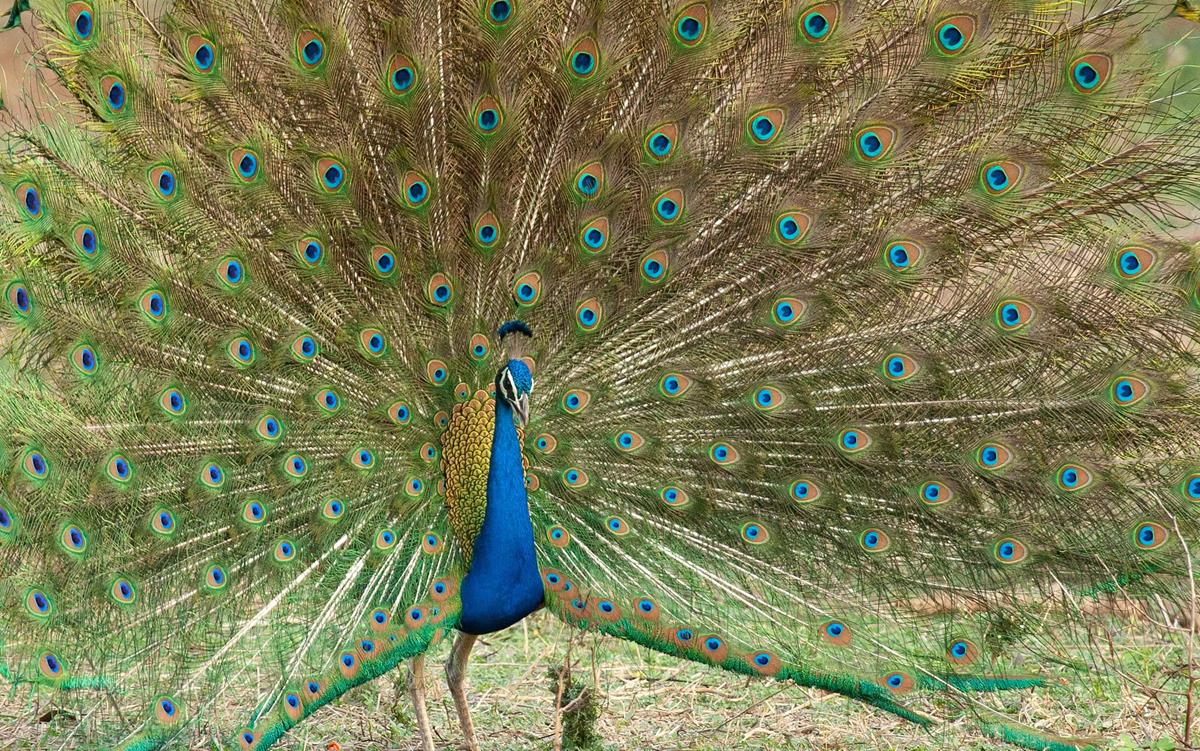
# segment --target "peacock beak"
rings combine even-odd
[[[529,411],[529,394],[522,394],[517,399],[514,405],[514,410],[520,423],[521,427],[525,427],[528,421]]]

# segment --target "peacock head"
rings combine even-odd
[[[509,355],[509,359],[496,375],[495,384],[497,397],[512,409],[523,427],[527,423],[529,416],[529,399],[534,387],[534,380],[530,367],[519,357],[524,343],[533,334],[528,325],[518,319],[504,323],[498,328],[498,335],[501,343],[505,345]]]

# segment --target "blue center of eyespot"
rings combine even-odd
[[[57,658],[53,655],[46,655],[45,660],[46,667],[52,672],[55,673],[59,672],[60,666]]]
[[[786,240],[794,240],[799,236],[800,228],[798,223],[792,217],[785,217],[779,221],[779,232],[782,238]]]
[[[280,544],[280,552],[282,556],[286,557],[290,557],[293,551],[293,549],[290,543],[285,542]]]
[[[320,689],[320,685],[314,681],[310,681],[307,685],[308,691],[313,694],[317,693]]]
[[[596,312],[590,308],[584,308],[580,313],[580,317],[583,323],[590,324],[594,322],[596,318]]]
[[[446,375],[445,370],[439,368],[434,371],[434,380],[439,382],[445,379]]]
[[[382,350],[384,342],[381,336],[376,334],[370,337],[369,342],[369,347],[372,352],[378,352]]]
[[[687,41],[694,41],[699,37],[701,29],[701,24],[696,18],[689,16],[684,16],[679,22],[677,27],[680,37]]]
[[[579,397],[573,393],[567,398],[567,402],[568,406],[572,407],[576,407],[579,405],[580,401]]]
[[[450,290],[448,286],[444,285],[438,285],[434,291],[434,296],[437,301],[444,301],[450,298]]]
[[[1141,269],[1142,264],[1136,253],[1131,252],[1127,252],[1121,255],[1120,262],[1121,267],[1127,274],[1133,274]]]
[[[576,483],[579,479],[579,472],[572,470],[567,473],[566,478],[569,483]],[[620,523],[615,521],[610,522],[610,526],[614,528],[618,528]]]
[[[130,586],[127,582],[123,581],[119,583],[118,588],[123,598],[127,599],[132,596],[132,590]]]
[[[905,364],[903,358],[897,356],[889,359],[888,364],[888,371],[894,376],[899,376],[904,374],[905,368]]]
[[[211,66],[214,60],[214,55],[213,48],[208,44],[203,44],[198,47],[194,53],[194,60],[197,66],[200,70],[205,71]]]
[[[1155,541],[1156,535],[1154,528],[1149,525],[1143,525],[1138,532],[1138,540],[1144,545],[1150,545]]]
[[[226,277],[229,282],[234,283],[238,283],[242,277],[242,268],[240,263],[236,261],[231,261],[227,264],[226,271]]]
[[[575,72],[582,75],[590,73],[594,67],[594,58],[591,53],[584,51],[577,51],[572,58],[572,66]]]
[[[945,49],[951,51],[959,49],[962,45],[964,41],[964,37],[961,31],[954,24],[948,23],[941,27],[938,34],[940,42]]]
[[[678,211],[678,206],[676,202],[668,198],[662,198],[657,205],[657,210],[660,216],[665,219],[671,219],[675,217]]]
[[[841,635],[845,630],[842,624],[835,622],[827,625],[826,631],[830,636],[837,637]]]
[[[725,445],[720,445],[715,448],[714,453],[715,457],[722,460],[728,458],[728,449]]]
[[[419,181],[416,181],[409,186],[408,193],[410,200],[414,202],[420,202],[426,195],[426,187],[424,183]]]
[[[771,655],[764,653],[760,653],[754,657],[755,661],[759,666],[764,667],[770,664],[771,660]]]
[[[808,34],[817,38],[823,37],[828,31],[829,25],[828,21],[822,13],[813,11],[804,18],[804,27]]]
[[[312,39],[303,47],[303,55],[306,62],[311,65],[319,62],[323,54],[323,45],[318,39]]]
[[[1010,303],[1003,306],[1001,310],[1001,316],[1004,322],[1009,325],[1014,325],[1020,322],[1021,316],[1019,308],[1015,305]]]
[[[263,517],[263,508],[259,503],[255,502],[250,504],[250,510],[251,516],[257,519]]]
[[[157,293],[155,293],[150,296],[149,303],[149,309],[153,315],[158,316],[162,314],[164,309],[163,298]]]
[[[257,167],[257,160],[252,154],[246,153],[239,162],[239,173],[244,177],[250,177],[255,174]]]
[[[592,195],[597,191],[598,183],[597,177],[589,173],[585,173],[578,179],[578,186],[581,192],[587,195]]]
[[[794,317],[794,310],[792,304],[785,302],[779,302],[776,307],[776,314],[779,319],[784,322],[788,322]]]
[[[810,487],[807,482],[799,482],[795,484],[793,492],[796,497],[801,498],[805,498],[809,495]]]
[[[294,709],[299,706],[299,698],[293,694],[289,694],[286,698],[288,705]]]
[[[215,482],[221,480],[221,472],[220,468],[215,465],[210,465],[208,472],[210,479]]]
[[[18,287],[15,294],[17,307],[21,312],[28,312],[30,307],[28,291],[22,287]]]
[[[409,409],[405,406],[401,406],[397,411],[397,416],[401,421],[408,419],[409,413]]]
[[[323,174],[323,180],[326,185],[331,188],[337,188],[342,182],[344,174],[342,169],[337,165],[330,165]]]
[[[764,388],[759,391],[756,396],[757,403],[762,406],[768,406],[772,404],[773,400],[773,395],[769,389]]]
[[[745,533],[747,537],[751,539],[755,539],[759,537],[761,532],[760,528],[755,525],[751,525],[746,528]]]
[[[172,410],[177,411],[181,409],[183,404],[182,397],[177,391],[172,391],[169,396],[169,403]]]
[[[113,82],[108,90],[107,99],[110,105],[113,110],[118,110],[122,108],[126,100],[125,87],[119,82]]]
[[[907,267],[910,260],[908,252],[903,245],[894,245],[889,250],[889,258],[893,266],[901,268]]]
[[[718,638],[714,637],[710,637],[705,643],[706,648],[710,651],[715,651],[721,648],[722,644]]]
[[[999,547],[999,554],[1002,559],[1011,559],[1015,554],[1015,547],[1012,543],[1006,542]]]
[[[1074,76],[1076,81],[1082,88],[1089,89],[1095,87],[1099,79],[1099,75],[1095,67],[1086,62],[1081,62],[1076,65],[1074,71]]]
[[[497,0],[491,4],[489,12],[492,19],[497,22],[502,22],[508,19],[511,13],[511,8],[510,3],[505,0]]]
[[[364,450],[360,452],[359,457],[360,462],[364,464],[368,464],[373,460],[371,455],[368,451]]]
[[[866,547],[871,548],[878,547],[880,540],[878,533],[870,532],[864,536],[863,541]]]
[[[158,181],[158,185],[160,192],[164,195],[170,195],[174,190],[175,180],[173,175],[170,171],[164,170],[160,175]]]
[[[928,501],[936,501],[940,497],[941,489],[939,485],[935,483],[930,483],[925,486],[923,493],[923,497]]]
[[[128,463],[123,459],[119,458],[113,463],[118,476],[124,478],[128,473]]]
[[[84,349],[81,354],[81,363],[84,369],[89,371],[93,369],[95,365],[95,356],[91,349]]]
[[[412,69],[408,67],[402,67],[393,72],[392,78],[393,87],[399,91],[403,91],[409,88],[412,84],[414,77]]]
[[[90,37],[93,26],[92,17],[89,12],[85,11],[80,13],[76,20],[74,25],[78,36],[83,39]]]
[[[36,453],[31,456],[31,464],[36,474],[40,475],[45,473],[46,469],[46,464],[44,458],[39,454]]]
[[[159,521],[160,525],[163,529],[170,529],[173,525],[173,519],[168,512],[161,512],[159,517]]]
[[[1076,485],[1078,481],[1078,475],[1075,469],[1069,469],[1064,471],[1062,476],[1063,484],[1069,487],[1072,487]]]
[[[479,234],[480,240],[485,243],[490,243],[496,238],[496,228],[492,225],[484,225],[480,227]]]
[[[984,449],[981,455],[981,459],[985,465],[993,465],[997,463],[999,457],[998,452],[994,447],[989,447]]]
[[[48,602],[42,593],[38,592],[33,597],[35,605],[39,611],[44,611],[48,609]]]
[[[584,238],[586,244],[592,248],[598,248],[602,246],[604,241],[604,234],[599,229],[591,228],[585,233]]]
[[[662,264],[657,259],[648,259],[644,265],[644,269],[649,277],[654,278],[658,278],[663,272]]]
[[[843,444],[847,447],[851,448],[857,446],[859,441],[858,434],[853,431],[849,431],[843,435]]]
[[[993,190],[1001,190],[1008,186],[1009,182],[1009,178],[1006,171],[1000,166],[994,165],[986,170],[986,180]]]
[[[864,155],[868,157],[877,157],[882,151],[882,142],[876,133],[872,131],[867,131],[860,136],[859,141],[860,147]]]
[[[1190,498],[1195,499],[1200,499],[1200,478],[1192,478],[1188,480],[1187,488],[1187,492]]]
[[[479,116],[479,124],[482,129],[486,131],[494,130],[498,123],[498,116],[496,110],[492,109],[484,109]]]
[[[898,674],[894,674],[889,677],[887,681],[889,686],[896,688],[900,687],[903,682],[903,676]]]
[[[7,509],[0,507],[0,528],[8,529],[12,523],[12,519]]]
[[[218,568],[214,568],[211,572],[212,581],[216,584],[221,584],[224,580],[224,574],[222,570]]]
[[[639,601],[638,606],[640,610],[646,613],[652,612],[654,609],[654,604],[652,601],[643,599],[644,600]]]
[[[41,210],[40,197],[37,190],[30,188],[25,191],[24,201],[27,211],[32,215],[39,215]]]
[[[678,379],[674,377],[668,377],[664,382],[664,388],[669,393],[674,393],[678,391],[680,387],[680,384]]]
[[[337,405],[337,396],[332,392],[327,392],[324,397],[324,402],[327,407],[332,408]]]
[[[243,341],[238,344],[238,355],[240,359],[245,360],[249,359],[251,352],[251,347],[247,342]]]
[[[379,256],[376,263],[380,271],[387,272],[394,266],[394,259],[390,253],[384,253]]]
[[[381,536],[384,543],[390,545],[394,540],[394,534],[390,531],[385,531]]]
[[[352,667],[354,663],[354,656],[347,654],[342,656],[341,661],[344,666],[348,668]]]
[[[671,141],[664,133],[658,133],[650,140],[650,148],[653,153],[658,156],[665,156],[669,151],[671,147]]]
[[[88,228],[81,233],[81,246],[86,253],[91,254],[95,252],[97,245],[97,241],[95,232],[92,229]]]
[[[304,472],[305,467],[305,463],[301,458],[297,457],[292,459],[292,464],[293,470],[298,473]]]
[[[305,245],[304,254],[307,261],[314,263],[319,260],[322,254],[322,248],[316,241],[311,241]]]
[[[770,119],[764,116],[760,116],[753,121],[752,128],[756,138],[759,140],[765,140],[769,139],[776,129]]]
[[[1126,380],[1122,380],[1117,385],[1115,391],[1118,400],[1124,402],[1132,399],[1134,392],[1132,384]]]

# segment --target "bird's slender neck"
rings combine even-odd
[[[475,543],[469,571],[463,585],[463,613],[461,627],[469,633],[485,633],[501,629],[519,621],[541,605],[543,597],[541,578],[537,564],[520,448],[512,409],[503,399],[497,398],[494,430],[487,485],[487,503],[483,524]]]

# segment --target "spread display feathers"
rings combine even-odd
[[[985,732],[1028,748],[1083,748],[1091,741],[1027,729],[988,701],[988,692],[1049,687],[1107,667],[1089,632],[1102,624],[1091,601],[1110,595],[1183,599],[1200,505],[1197,256],[1168,229],[1197,198],[1200,120],[1140,35],[1172,10],[1127,0],[1073,3],[705,0],[179,1],[164,9],[124,0],[32,0],[47,33],[35,60],[59,79],[68,97],[31,128],[8,118],[0,232],[0,452],[0,643],[4,678],[78,705],[94,735],[63,739],[64,748],[183,749],[202,720],[245,749],[263,749],[348,690],[424,654],[457,628],[497,627],[525,614],[495,563],[531,529],[537,569],[520,569],[522,599],[534,575],[550,611],[570,623],[733,672],[821,687],[926,726],[970,714]],[[524,423],[514,444],[500,440],[514,418]]]

